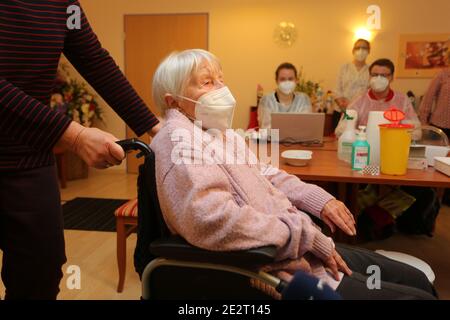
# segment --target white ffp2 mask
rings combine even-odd
[[[369,54],[368,50],[364,49],[359,49],[354,52],[354,57],[357,61],[361,62],[365,61]]]
[[[375,76],[377,77],[372,77],[370,80],[370,86],[374,92],[382,92],[386,90],[389,84],[389,79],[385,78],[387,77],[379,76]]]
[[[181,96],[179,97],[195,103],[195,120],[202,122],[202,127],[206,129],[217,129],[224,132],[226,129],[231,128],[236,101],[228,87],[224,86],[222,88],[210,91],[201,96],[197,101]]]
[[[278,88],[283,94],[288,95],[295,91],[296,84],[294,81],[283,81],[278,84]]]

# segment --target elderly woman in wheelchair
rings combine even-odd
[[[259,163],[240,135],[229,130],[236,102],[229,89],[225,85],[222,70],[217,58],[209,52],[197,49],[171,53],[158,67],[153,79],[153,97],[156,104],[163,111],[164,125],[150,144],[156,159],[155,168],[158,198],[165,223],[172,234],[180,236],[193,246],[213,252],[230,252],[268,246],[275,246],[275,258],[273,262],[259,268],[289,283],[298,270],[320,280],[345,299],[435,299],[435,291],[423,273],[417,269],[366,250],[336,244],[315,225],[309,215],[319,218],[333,230],[339,228],[349,235],[356,235],[355,222],[352,215],[344,204],[316,185],[308,184],[281,170],[267,167]],[[368,266],[375,266],[380,269],[377,290],[370,290]],[[281,298],[280,294],[259,280],[253,280],[251,285],[276,298]]]

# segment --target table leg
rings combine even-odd
[[[343,202],[345,203],[347,199],[347,183],[341,182],[339,182],[338,185],[338,199]]]
[[[436,190],[438,199],[439,199],[441,203],[443,203],[445,191],[447,189],[441,188],[437,188]]]
[[[349,209],[350,211],[353,215],[357,226],[358,222],[358,218],[360,214],[360,212],[358,204],[358,193],[360,188],[359,184],[356,183],[351,185],[351,190],[348,201],[349,203]],[[362,241],[362,240],[359,236],[359,234],[356,226],[357,235],[353,237],[350,238],[350,243],[352,244],[356,244]]]
[[[351,184],[351,189],[350,194],[348,200],[349,205],[349,209],[354,216],[356,222],[359,215],[359,209],[357,200],[358,198],[359,184],[355,183],[356,184]]]

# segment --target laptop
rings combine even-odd
[[[278,112],[271,113],[271,129],[279,129],[279,142],[284,143],[298,143],[315,145],[315,144],[319,145],[323,144],[323,140],[325,120],[325,113],[300,113]]]

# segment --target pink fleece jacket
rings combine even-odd
[[[334,197],[319,187],[302,182],[296,177],[278,169],[270,176],[260,174],[265,167],[258,163],[254,164],[247,158],[242,164],[227,164],[222,161],[205,160],[204,151],[215,144],[223,141],[224,137],[218,138],[196,126],[185,116],[175,109],[171,109],[166,112],[166,120],[160,131],[152,141],[151,146],[156,155],[156,174],[158,195],[163,215],[170,231],[181,236],[194,246],[210,250],[220,251],[241,250],[270,245],[274,245],[278,250],[276,260],[291,262],[286,264],[285,270],[272,270],[287,272],[292,275],[295,270],[288,268],[303,256],[311,265],[313,273],[336,289],[338,283],[334,282],[323,266],[321,260],[330,256],[334,247],[333,240],[324,235],[304,211],[319,217],[324,205]],[[228,156],[234,156],[238,153],[249,152],[245,143],[232,150],[223,150]],[[243,140],[239,135],[234,134],[234,138]],[[212,158],[216,157],[216,152],[212,152]]]

